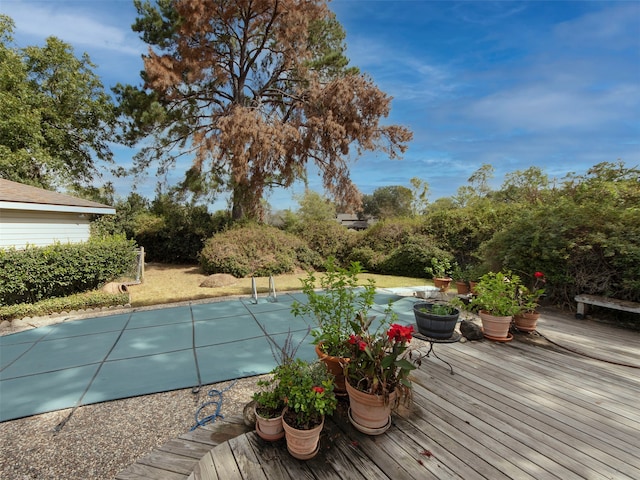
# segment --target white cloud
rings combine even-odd
[[[105,23],[110,17],[101,14],[98,8],[83,11],[74,7],[72,2],[65,9],[65,3],[53,3],[27,2],[4,0],[3,5],[3,13],[10,16],[16,24],[16,34],[22,34],[43,39],[49,36],[55,36],[70,44],[85,49],[103,49],[121,54],[139,57],[142,52],[146,51],[144,45],[131,30],[129,25],[134,20],[123,22],[121,17],[116,25]]]

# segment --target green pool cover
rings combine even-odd
[[[281,346],[290,332],[295,342],[304,340],[296,355],[311,361],[315,356],[309,332],[310,320],[295,317],[289,312],[294,299],[304,302],[303,294],[280,294],[275,302],[260,297],[257,303],[244,299],[132,311],[113,315],[65,322],[0,337],[0,422],[66,408],[141,395],[192,387],[268,373],[276,364],[268,336]],[[390,300],[401,324],[414,324],[412,306],[416,299],[399,295],[391,291],[378,291],[372,314],[381,314]]]

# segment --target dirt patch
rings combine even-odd
[[[238,283],[238,279],[232,275],[228,274],[212,274],[205,279],[200,285],[200,287],[211,288],[215,288],[229,286],[234,285]]]

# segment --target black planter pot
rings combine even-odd
[[[421,334],[431,338],[442,339],[447,339],[452,336],[459,317],[460,311],[456,308],[454,314],[450,315],[437,315],[430,313],[434,303],[420,302],[413,305],[413,308],[418,330]]]

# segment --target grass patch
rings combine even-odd
[[[232,296],[251,296],[251,278],[240,278],[235,285],[213,288],[199,287],[208,276],[198,266],[184,265],[148,264],[145,268],[145,278],[142,284],[128,286],[129,294],[111,294],[100,291],[87,292],[66,297],[48,299],[32,304],[27,303],[0,307],[0,320],[10,320],[19,318],[49,315],[55,313],[119,305],[130,303],[133,307],[139,307],[194,300]],[[384,288],[422,286],[432,283],[423,278],[401,277],[371,274],[363,274],[359,277],[363,286],[370,277],[375,280],[377,287]],[[306,272],[295,274],[288,274],[273,276],[277,292],[294,291],[302,289],[300,279],[307,276]],[[268,295],[268,277],[256,277],[256,284],[259,295]]]
[[[208,276],[198,266],[182,265],[148,264],[145,268],[145,278],[143,284],[129,286],[132,306],[136,307],[183,301],[230,296],[251,296],[251,278],[241,278],[233,285],[223,287],[209,288],[199,286]],[[400,277],[384,275],[364,274],[359,277],[364,285],[369,278],[375,279],[377,287],[384,288],[422,286],[432,283],[423,278]],[[274,276],[274,281],[277,292],[301,290],[301,284],[300,279],[307,276],[306,271],[296,274],[287,274]],[[264,295],[268,293],[268,277],[256,277],[256,286],[259,294]]]

